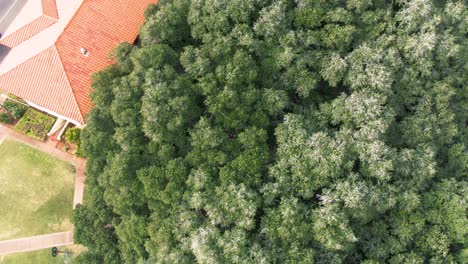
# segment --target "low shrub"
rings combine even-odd
[[[11,124],[13,122],[13,118],[7,113],[0,113],[0,123],[7,124]]]
[[[65,136],[66,141],[70,143],[78,143],[80,140],[80,136],[81,130],[75,127],[71,127],[73,128],[70,128],[66,131]]]
[[[15,127],[15,130],[19,132],[27,135],[33,138],[43,141],[46,137],[48,132],[51,128],[55,120],[55,118],[33,109],[29,108],[24,115],[20,120]]]
[[[84,157],[84,156],[83,152],[81,148],[78,148],[74,150],[72,154],[78,157]]]
[[[72,153],[76,156],[80,157],[84,157],[84,155],[81,145],[81,140],[79,140],[76,145],[76,148],[74,152]]]
[[[26,101],[25,101],[21,98],[14,95],[10,93],[8,93],[7,97],[15,100],[19,102],[26,103]]]
[[[83,157],[83,153],[81,147],[81,137],[80,139],[81,130],[75,127],[72,127],[67,130],[65,134],[65,138],[67,142],[76,144],[76,148],[73,152],[74,155],[79,157]]]
[[[18,119],[22,117],[23,116],[27,109],[27,107],[19,103],[9,100],[8,100],[4,102],[3,107],[11,114],[14,119]]]

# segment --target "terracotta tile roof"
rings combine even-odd
[[[56,48],[53,46],[12,70],[1,76],[1,83],[2,87],[15,87],[10,92],[28,101],[50,110],[51,111],[82,123],[83,119],[79,113],[78,107],[74,99],[70,85],[63,69],[62,64],[57,52]]]
[[[89,96],[91,90],[92,74],[103,69],[113,62],[107,59],[109,54],[121,41],[133,42],[137,36],[140,28],[144,21],[144,11],[149,4],[157,2],[157,0],[84,0],[54,45],[34,56],[0,76],[0,89],[7,91],[35,104],[84,125],[84,117],[90,110],[92,106]],[[11,45],[18,45],[25,37],[34,34],[41,26],[32,26],[23,32],[18,32],[18,36],[14,36],[17,32],[13,33],[3,40]],[[44,17],[51,19],[57,16],[56,0],[43,0],[42,4]],[[84,48],[88,53],[85,57],[80,50]],[[40,25],[36,20],[29,24]]]
[[[42,0],[42,15],[13,33],[4,38],[0,40],[0,44],[8,47],[13,48],[18,45],[47,28],[56,23],[59,17],[57,11],[56,0]]]
[[[0,40],[0,44],[7,46],[11,48],[15,47],[23,42],[28,39],[42,31],[46,28],[57,22],[57,20],[48,16],[43,15],[33,21],[12,34],[11,34],[4,38]]]
[[[42,4],[43,14],[52,18],[57,19],[59,18],[58,15],[57,9],[56,0],[42,0]]]
[[[92,81],[91,76],[94,73],[103,69],[112,63],[107,59],[110,52],[120,43],[126,41],[132,43],[139,33],[139,29],[144,21],[144,12],[149,4],[157,1],[153,0],[92,0],[84,2],[65,30],[56,43],[57,50],[61,58],[75,97],[82,114],[88,113],[92,106],[89,96]],[[81,47],[88,51],[89,55],[84,57],[80,51]]]

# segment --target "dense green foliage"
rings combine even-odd
[[[4,111],[6,112],[0,113],[0,123],[8,124],[12,124],[14,120],[15,119],[19,119],[23,116],[27,109],[27,107],[26,106],[16,102],[10,100],[6,100],[1,107],[6,110]]]
[[[0,114],[0,123],[6,124],[10,124],[14,121],[12,117],[9,113],[5,112],[1,113]]]
[[[19,103],[9,100],[8,100],[4,102],[3,107],[11,114],[14,119],[18,119],[22,117],[26,111],[28,107]]]
[[[119,63],[95,75],[92,98],[95,104],[82,135],[84,153],[88,159],[87,170],[90,201],[75,211],[76,241],[91,249],[80,257],[83,263],[136,263],[145,259],[162,263],[468,263],[468,251],[466,122],[467,118],[467,11],[464,1],[398,0],[249,0],[162,0],[148,9],[138,45],[121,44],[114,53]]]
[[[83,156],[82,149],[81,144],[82,146],[81,139],[81,129],[80,129],[76,127],[72,127],[68,129],[67,129],[65,133],[65,137],[66,141],[70,143],[75,144],[76,148],[73,152],[73,154],[79,157],[81,157]]]
[[[74,143],[78,143],[80,140],[81,129],[80,129],[76,127],[72,127],[68,129],[67,130],[65,133],[65,138],[67,142]]]

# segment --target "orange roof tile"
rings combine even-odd
[[[43,15],[36,19],[30,23],[4,38],[0,40],[0,44],[7,46],[11,48],[15,47],[43,30],[53,24],[57,22],[57,20],[47,16]]]
[[[56,0],[42,0],[42,4],[43,14],[52,18],[57,19],[59,18],[58,15],[57,9]]]
[[[83,124],[83,119],[79,113],[79,109],[73,96],[72,91],[56,49],[53,45],[48,49],[12,70],[1,76],[1,83],[2,87],[9,87],[8,92],[12,93],[28,101],[50,110],[51,111],[79,122]]]
[[[56,4],[56,0],[42,0],[42,15],[13,33],[4,38],[0,40],[0,44],[12,48],[20,44],[26,40],[37,34],[48,27],[57,22],[58,16],[57,8]]]
[[[144,21],[144,12],[149,4],[157,1],[153,0],[140,0],[136,1],[126,0],[93,0],[84,2],[63,33],[56,42],[57,49],[60,56],[82,115],[86,115],[92,106],[89,96],[91,89],[91,75],[96,72],[102,70],[112,62],[108,60],[109,53],[120,43],[126,41],[132,43],[138,35],[139,29]],[[84,56],[80,51],[81,47],[85,49],[89,52],[89,56]]]
[[[69,23],[53,46],[41,52],[0,76],[0,89],[7,91],[35,104],[84,125],[84,117],[91,109],[92,105],[89,95],[91,90],[92,74],[103,69],[112,63],[108,58],[109,53],[120,43],[125,41],[130,42],[134,41],[144,20],[144,12],[149,4],[157,2],[157,0],[84,0]],[[17,46],[25,37],[34,34],[41,26],[32,26],[26,30],[21,28],[16,36],[17,31],[1,41]],[[43,0],[42,4],[44,17],[51,19],[57,16],[56,0]],[[89,53],[85,56],[80,52],[81,47]],[[29,24],[38,24],[37,20]]]

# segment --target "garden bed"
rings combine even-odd
[[[36,139],[43,141],[45,140],[48,132],[51,128],[55,122],[55,118],[43,113],[31,108],[29,108],[21,119],[15,127],[15,130]]]
[[[77,148],[76,144],[73,144],[68,142],[64,140],[60,140],[62,141],[58,141],[56,145],[56,148],[67,152],[73,155]]]
[[[2,103],[2,107],[0,109],[0,123],[1,123],[10,127],[13,127],[24,114],[27,110],[29,108],[25,105],[19,103],[12,100],[7,99],[6,101]]]

